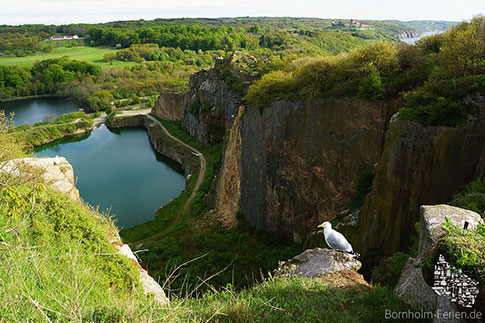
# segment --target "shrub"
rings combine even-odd
[[[373,268],[371,273],[372,281],[373,283],[393,289],[396,285],[407,261],[410,256],[406,253],[398,252],[393,255],[389,257],[381,259],[379,265]]]
[[[450,203],[451,205],[470,210],[476,212],[482,216],[483,219],[485,211],[485,181],[482,179],[477,179],[464,187],[461,191],[454,194],[453,199]]]
[[[101,90],[94,92],[88,99],[90,111],[108,110],[111,109],[112,105],[111,104],[114,100],[114,98],[112,94],[106,90]]]

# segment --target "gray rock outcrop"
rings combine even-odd
[[[456,304],[444,297],[437,294],[428,283],[425,278],[422,267],[418,265],[426,258],[435,253],[438,241],[444,234],[442,227],[446,220],[449,219],[452,225],[463,228],[466,220],[469,224],[468,229],[475,229],[478,223],[483,223],[483,221],[477,213],[459,208],[446,205],[434,205],[430,206],[421,206],[420,211],[421,215],[419,231],[419,248],[417,257],[409,259],[404,269],[394,290],[395,294],[403,301],[417,309],[422,309],[436,313],[451,312],[455,312],[459,311]],[[458,320],[442,320],[443,318],[436,314],[434,322],[461,322]]]
[[[311,278],[329,274],[333,274],[342,271],[350,270],[355,271],[359,270],[361,267],[361,263],[357,260],[344,253],[322,248],[317,248],[313,249],[307,249],[302,253],[287,261],[280,266],[284,273],[286,267],[291,273],[299,276]]]
[[[37,176],[48,185],[61,192],[69,196],[75,200],[80,200],[79,193],[75,185],[75,181],[73,168],[64,157],[59,157],[57,158],[21,158],[8,161],[5,165],[2,166],[2,171],[17,173],[26,176]]]
[[[183,94],[167,92],[162,92],[159,97],[152,110],[152,114],[156,116],[165,120],[179,121],[183,119],[184,115],[184,111],[187,104],[190,98],[189,93],[181,93]]]

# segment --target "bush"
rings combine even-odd
[[[90,111],[94,111],[107,110],[111,109],[112,105],[111,104],[114,100],[114,98],[112,94],[106,90],[101,90],[94,92],[88,99]]]
[[[392,256],[385,258],[380,261],[379,265],[373,268],[371,274],[373,284],[378,284],[393,289],[396,285],[408,259],[409,259],[410,255],[406,253],[398,252]]]
[[[479,223],[476,230],[470,230],[454,227],[448,221],[444,224],[443,228],[446,233],[445,237],[439,240],[438,245],[439,250],[444,254],[446,258],[450,259],[452,264],[461,269],[469,276],[479,281],[481,286],[485,286],[485,225]]]
[[[450,203],[451,205],[466,209],[471,210],[480,214],[484,219],[485,213],[485,181],[482,179],[477,179],[464,187],[461,191],[454,194],[453,199]]]

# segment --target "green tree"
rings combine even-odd
[[[445,35],[445,40],[438,56],[444,63],[447,76],[456,77],[477,74],[481,74],[485,73],[485,17],[481,16],[477,16],[469,22],[464,22],[451,30]]]
[[[363,98],[370,99],[378,100],[383,98],[385,92],[379,72],[373,64],[369,64],[369,71],[368,75],[361,80],[359,87],[358,96]]]
[[[90,110],[94,111],[107,110],[111,109],[111,102],[115,101],[114,100],[114,98],[112,94],[106,90],[99,90],[95,92],[88,98],[89,106]]]

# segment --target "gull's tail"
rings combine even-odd
[[[360,254],[354,251],[349,252],[347,254],[353,258],[359,258],[360,256]]]

